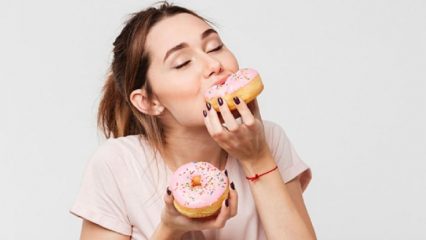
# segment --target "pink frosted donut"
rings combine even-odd
[[[228,197],[229,187],[229,182],[227,176],[217,168],[208,162],[190,162],[179,167],[174,173],[170,181],[169,188],[173,195],[175,208],[183,215],[193,218],[200,218],[210,216],[218,212],[224,200]]]
[[[225,99],[231,111],[236,108],[233,99],[236,96],[241,99],[247,103],[253,100],[256,96],[260,94],[264,87],[262,82],[260,76],[256,70],[249,68],[241,69],[236,72],[236,73],[229,75],[225,81],[220,81],[208,88],[204,95],[207,102],[209,102],[216,111],[219,111],[219,106],[217,102],[218,97]]]

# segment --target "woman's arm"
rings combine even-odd
[[[267,171],[274,168],[276,164],[265,137],[263,122],[261,118],[258,105],[256,99],[248,105],[236,96],[233,100],[241,117],[242,123],[237,122],[233,114],[226,104],[219,104],[220,113],[226,125],[226,129],[223,127],[216,111],[211,108],[210,103],[207,103],[207,109],[203,113],[205,117],[204,121],[208,131],[214,140],[227,152],[234,157],[239,160],[246,176],[253,176]],[[305,240],[312,239],[316,239],[315,233],[304,205],[301,190],[295,187],[293,183],[288,186],[283,182],[279,169],[263,176],[254,182],[250,182],[250,188],[254,197],[256,208],[268,239],[300,239]],[[223,98],[220,102],[224,102]]]
[[[163,239],[167,240],[168,239],[181,239],[183,232],[178,232],[174,231],[166,226],[161,222],[160,222],[150,239],[154,240],[154,239],[158,240]]]
[[[80,240],[92,240],[96,239],[111,240],[130,240],[130,236],[123,235],[113,231],[107,229],[102,227],[99,225],[87,220],[83,220],[83,222]]]
[[[255,201],[256,207],[266,234],[268,239],[316,239],[315,232],[305,206],[302,195],[302,191],[299,179],[297,178],[289,183],[285,184],[278,169],[261,177],[257,180],[249,183]],[[270,154],[255,161],[241,161],[246,176],[252,176],[258,173],[262,173],[275,167],[275,162]]]

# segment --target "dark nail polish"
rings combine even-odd
[[[223,100],[220,96],[218,99],[218,103],[220,107],[221,106],[223,105]]]
[[[203,114],[205,118],[207,115],[207,111],[205,110],[203,110]]]
[[[227,198],[225,201],[225,206],[228,207],[229,206],[229,202]]]
[[[240,104],[240,101],[238,97],[234,97],[233,99],[236,105],[237,103],[237,105]]]
[[[228,173],[226,169],[224,172],[227,177],[228,177]]]
[[[171,193],[171,192],[167,186],[167,193],[170,197]]]
[[[233,182],[232,181],[230,185],[233,190],[235,190],[235,186]]]
[[[212,109],[211,108],[211,104],[208,102],[206,102],[207,111],[208,110]]]

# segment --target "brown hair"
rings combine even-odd
[[[145,48],[145,44],[147,36],[151,28],[162,19],[182,13],[191,14],[207,22],[209,22],[192,11],[182,7],[173,5],[163,1],[158,8],[151,7],[133,14],[132,14],[119,35],[115,40],[113,44],[113,58],[109,74],[103,89],[103,93],[98,110],[98,126],[103,132],[106,138],[114,137],[113,138],[130,135],[141,134],[147,139],[150,144],[157,148],[161,147],[164,142],[164,131],[158,118],[153,116],[142,113],[131,104],[130,99],[130,94],[133,90],[143,88],[146,90],[148,99],[152,100],[152,89],[147,78],[147,72],[150,65],[150,60],[149,55]]]

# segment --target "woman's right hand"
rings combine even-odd
[[[163,227],[168,228],[170,231],[182,234],[191,231],[198,231],[210,229],[216,229],[224,227],[228,219],[232,218],[237,214],[238,204],[238,195],[236,191],[233,182],[231,185],[228,197],[222,204],[220,211],[217,216],[213,217],[204,218],[198,219],[186,217],[177,211],[173,204],[174,199],[172,194],[168,190],[164,197],[165,206],[162,212],[161,219],[161,224],[163,224]]]

